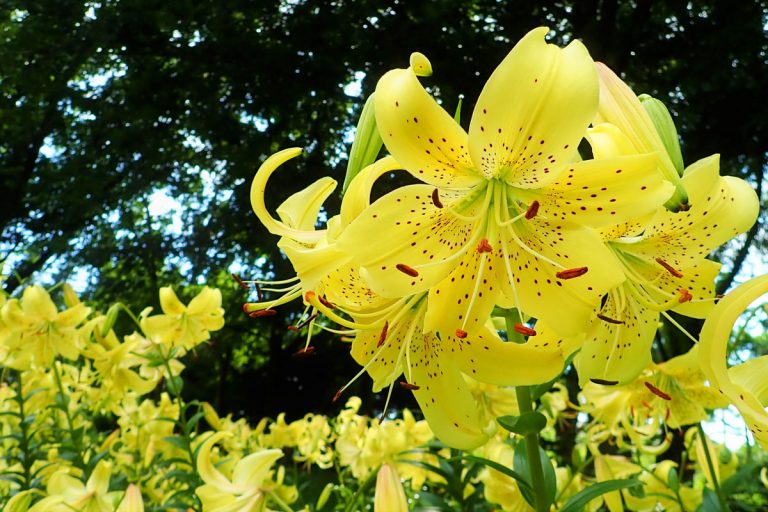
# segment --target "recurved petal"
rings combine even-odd
[[[465,188],[473,185],[482,179],[473,169],[468,152],[467,134],[453,119],[423,88],[412,68],[391,70],[379,80],[375,93],[375,111],[378,128],[386,147],[394,157],[405,169],[416,177],[435,186],[454,188]]]
[[[162,311],[167,315],[175,316],[183,314],[186,310],[186,306],[180,301],[171,287],[162,287],[159,292],[160,302]]]
[[[288,226],[299,230],[306,231],[314,230],[318,214],[324,202],[336,188],[337,182],[332,178],[326,176],[319,179],[304,189],[295,193],[285,200],[276,210],[280,220]]]
[[[697,264],[715,248],[750,228],[757,218],[759,210],[759,201],[753,188],[746,181],[730,176],[718,178],[719,156],[713,155],[687,167],[683,180],[691,205],[689,210],[676,213],[661,209],[650,223],[641,241],[626,244],[626,250],[651,261],[658,256],[678,269]]]
[[[481,382],[503,386],[533,385],[548,382],[563,371],[567,355],[561,341],[539,340],[538,336],[531,336],[525,344],[502,341],[496,333],[485,327],[482,331],[469,334],[464,340],[452,335],[444,338],[448,354],[462,372]]]
[[[712,387],[719,390],[738,408],[759,444],[764,448],[768,448],[768,414],[763,407],[767,404],[760,399],[765,399],[765,381],[767,373],[751,371],[762,366],[762,361],[744,370],[727,369],[727,347],[733,327],[740,314],[756,299],[768,292],[768,275],[763,275],[744,283],[728,294],[715,306],[705,322],[700,335],[699,352],[699,362]]]
[[[197,457],[197,471],[204,482],[212,486],[222,493],[233,494],[237,495],[243,492],[242,488],[234,484],[215,467],[211,459],[211,451],[216,443],[225,437],[232,435],[230,432],[226,431],[212,433],[200,446]]]
[[[254,212],[265,227],[272,233],[276,235],[289,237],[307,243],[315,243],[325,235],[325,230],[303,229],[297,229],[279,220],[273,218],[267,209],[265,203],[266,186],[269,179],[279,166],[302,153],[300,148],[287,148],[272,155],[263,162],[253,179],[250,192],[251,205]]]
[[[651,294],[659,303],[678,298],[677,304],[672,308],[674,312],[695,318],[706,318],[712,309],[716,295],[715,280],[719,274],[722,264],[709,260],[704,260],[697,265],[681,269],[682,277],[677,277],[658,267],[652,281],[655,285],[657,291],[651,290]],[[679,303],[680,289],[686,289],[692,297],[690,301]]]
[[[482,424],[477,405],[460,371],[452,359],[446,355],[444,345],[431,333],[423,334],[415,333],[411,345],[409,382],[419,388],[412,391],[430,427],[436,436],[447,445],[458,449],[471,450],[483,444],[488,439],[487,426]]]
[[[377,392],[392,384],[403,372],[403,366],[404,346],[410,341],[410,336],[414,331],[414,326],[406,318],[400,323],[396,324],[384,331],[384,326],[380,329],[363,331],[357,334],[352,343],[351,356],[362,366],[367,367],[367,371],[373,381],[373,391]]]
[[[486,177],[503,176],[509,184],[522,188],[537,188],[553,180],[561,168],[575,158],[577,146],[594,116],[598,103],[598,81],[593,62],[583,44],[576,40],[563,49],[545,42],[546,26],[531,31],[519,41],[490,77],[479,96],[470,124],[469,137],[470,151],[474,164]]]
[[[283,456],[282,450],[278,449],[265,449],[248,455],[239,461],[237,463],[233,471],[232,483],[239,488],[243,489],[242,493],[250,493],[260,488],[268,477],[271,469],[275,462]]]
[[[221,307],[222,299],[220,290],[206,286],[205,288],[192,299],[187,307],[187,313],[191,315],[206,315],[219,313]]]
[[[361,170],[350,183],[343,198],[340,210],[341,223],[342,228],[347,226],[351,222],[370,205],[370,196],[371,190],[374,184],[382,175],[403,167],[393,157],[387,156],[377,161]]]
[[[554,219],[565,220],[592,227],[599,228],[637,220],[659,209],[671,195],[675,188],[657,171],[656,154],[620,156],[596,160],[588,160],[575,163],[562,173],[554,183],[530,195],[540,202],[539,213]]]
[[[595,318],[588,331],[580,352],[575,356],[574,363],[578,371],[580,386],[594,379],[615,383],[619,385],[631,382],[640,374],[651,361],[651,347],[657,329],[659,313],[655,311],[645,308],[633,300],[629,293],[620,288],[608,294],[608,298],[599,313],[603,318]]]
[[[599,303],[604,294],[624,281],[625,277],[614,255],[602,242],[592,229],[565,222],[551,222],[535,217],[526,224],[515,223],[506,231],[502,231],[502,249],[506,258],[505,267],[510,277],[502,282],[504,293],[510,300],[518,302],[523,312],[544,322],[561,336],[572,336],[585,331],[592,319],[593,310]],[[583,267],[588,270],[582,275],[568,279],[557,278],[557,274],[565,269],[577,269]],[[517,239],[513,238],[513,228]]]

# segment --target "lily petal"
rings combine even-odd
[[[335,189],[337,184],[336,180],[329,177],[322,177],[304,189],[292,195],[279,206],[276,211],[282,222],[289,227],[304,231],[309,231],[314,230],[320,208],[325,201]]]
[[[478,183],[482,178],[474,170],[468,151],[468,138],[466,133],[442,107],[424,90],[412,68],[391,70],[378,81],[375,93],[375,109],[377,126],[387,149],[404,168],[416,177],[434,186],[456,188],[466,188]]]
[[[185,313],[186,307],[179,299],[171,287],[162,287],[159,292],[160,302],[162,311],[167,315],[177,316]]]
[[[537,188],[553,180],[558,174],[557,170],[575,159],[578,144],[594,116],[598,103],[598,79],[592,60],[582,42],[574,41],[562,49],[544,41],[549,28],[540,27],[531,31],[519,41],[490,77],[479,97],[471,120],[469,134],[470,151],[474,164],[487,177],[503,176],[509,184],[522,188]]]
[[[738,409],[758,442],[764,449],[768,449],[768,415],[764,408],[766,404],[759,399],[766,398],[764,393],[766,372],[758,373],[749,370],[760,367],[763,363],[753,363],[753,368],[748,367],[744,370],[727,370],[727,347],[733,327],[740,314],[756,299],[768,292],[768,275],[764,275],[746,282],[732,291],[715,306],[705,322],[700,335],[699,360],[702,370],[710,381],[711,385],[727,397]],[[734,381],[732,372],[741,383]]]

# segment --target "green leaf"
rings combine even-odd
[[[419,461],[400,459],[396,462],[413,465],[434,473],[441,476],[448,481],[454,476],[442,468],[426,463]]]
[[[374,106],[374,93],[369,96],[362,110],[356,131],[349,158],[345,177],[342,188],[342,194],[344,194],[352,180],[361,170],[375,161],[381,149],[383,142],[376,125]]]
[[[508,415],[497,418],[499,424],[508,431],[521,435],[536,433],[540,432],[546,425],[547,419],[543,414],[537,411],[529,411],[518,416]]]
[[[711,489],[705,486],[702,496],[702,501],[700,506],[697,510],[700,512],[724,512],[721,507],[716,493]]]
[[[667,476],[667,482],[669,487],[676,493],[679,491],[679,478],[676,470],[674,467],[670,467]]]
[[[188,447],[187,440],[179,436],[165,436],[163,440],[181,449],[186,451]]]
[[[522,491],[524,488],[532,492],[532,490],[528,481],[523,475],[499,463],[482,457],[471,455],[464,455],[462,459],[482,464],[514,479]]]
[[[596,483],[580,491],[571,497],[563,506],[559,512],[581,512],[588,504],[592,500],[604,494],[615,491],[628,488],[635,487],[640,485],[640,481],[633,479],[610,480]]]
[[[556,476],[554,468],[546,452],[539,446],[538,448],[539,456],[543,471],[544,488],[547,510],[554,501],[556,494]],[[521,440],[516,443],[514,454],[514,468],[527,482],[532,483],[531,474],[525,442]],[[534,497],[532,485],[527,488],[520,487],[521,493],[528,503],[534,506]]]

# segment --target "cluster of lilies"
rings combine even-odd
[[[475,104],[468,131],[425,90],[419,79],[432,74],[431,63],[420,52],[411,55],[409,68],[391,70],[381,77],[363,115],[372,130],[358,132],[351,160],[364,162],[350,172],[339,214],[328,216],[325,229],[316,229],[322,206],[337,184],[327,176],[283,201],[274,217],[264,205],[268,179],[279,167],[302,152],[296,148],[281,150],[264,161],[251,184],[252,207],[292,264],[297,277],[284,281],[254,281],[271,294],[243,307],[252,317],[272,315],[276,306],[301,297],[307,309],[293,329],[307,328],[307,352],[312,331],[320,327],[352,340],[351,355],[372,378],[374,390],[392,389],[395,383],[412,391],[435,435],[450,446],[468,450],[483,444],[496,429],[478,410],[465,376],[492,385],[527,386],[549,382],[573,361],[581,385],[612,388],[632,383],[652,365],[651,350],[662,315],[677,324],[670,312],[695,318],[709,318],[722,331],[705,347],[703,336],[695,359],[712,387],[735,401],[749,399],[750,426],[756,433],[768,423],[755,393],[762,360],[739,372],[726,372],[725,354],[730,328],[712,313],[728,308],[730,296],[716,306],[715,280],[721,264],[706,258],[715,249],[751,227],[759,214],[759,201],[749,182],[720,174],[717,153],[684,166],[673,119],[660,100],[635,94],[608,66],[593,61],[584,45],[575,39],[563,49],[545,41],[548,28],[536,28],[523,37],[490,76]],[[402,169],[420,182],[399,187],[374,200],[371,187],[381,178]],[[670,392],[647,380],[646,389],[663,400],[671,399]],[[382,142],[388,154],[377,160]],[[760,296],[753,285],[750,298]]]

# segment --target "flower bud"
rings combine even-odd
[[[684,171],[684,165],[678,138],[678,134],[672,118],[666,106],[659,100],[647,94],[642,94],[637,97],[648,114],[659,135],[668,155],[679,175],[682,176]]]
[[[388,464],[383,464],[378,471],[376,485],[374,501],[374,512],[408,512],[408,505],[404,490],[399,476],[394,467]]]

